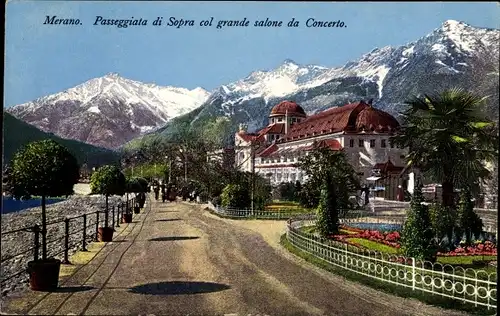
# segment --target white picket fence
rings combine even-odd
[[[354,251],[354,247],[350,247],[344,243],[327,240],[304,232],[299,228],[315,225],[315,215],[307,215],[290,219],[287,223],[287,229],[286,236],[289,242],[297,248],[333,265],[364,276],[411,289],[415,291],[421,291],[470,303],[487,307],[489,309],[497,309],[496,293],[497,289],[497,272],[488,273],[483,270],[466,269],[438,263],[424,262],[409,258],[379,253],[372,251]]]

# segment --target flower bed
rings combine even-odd
[[[490,241],[485,241],[483,242],[479,241],[474,244],[469,246],[461,245],[456,248],[452,251],[446,252],[438,252],[437,255],[440,256],[475,256],[479,255],[490,256],[495,256],[497,253],[497,249],[494,243]]]
[[[346,226],[342,226],[341,229],[347,231],[347,234],[335,235],[332,236],[333,239],[355,245],[356,246],[361,246],[358,244],[349,242],[347,239],[356,238],[360,238],[369,240],[377,242],[399,249],[400,247],[400,233],[396,231],[392,232],[382,232],[375,230],[364,230],[350,227]],[[353,232],[355,233],[348,233]]]
[[[392,247],[396,249],[400,249],[401,234],[397,231],[389,232],[382,232],[375,230],[364,230],[343,225],[340,231],[344,234],[332,235],[331,238],[337,241],[343,242],[348,244],[354,246],[366,249],[370,249],[359,243],[351,240],[359,238],[364,239],[380,243]],[[497,246],[492,242],[487,240],[485,241],[477,241],[472,245],[467,246],[463,244],[460,245],[453,250],[445,252],[441,251],[437,253],[437,255],[446,257],[453,256],[497,256]]]

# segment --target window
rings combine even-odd
[[[284,120],[282,118],[278,118],[278,122],[282,122]]]
[[[375,140],[373,139],[371,140],[370,141],[370,148],[374,148],[375,146]]]
[[[387,140],[383,139],[381,141],[381,146],[382,148],[386,148],[387,144],[386,146],[386,141]]]
[[[359,139],[358,144],[359,147],[364,147],[364,140],[363,139]]]
[[[354,139],[350,139],[349,142],[349,147],[354,147]]]

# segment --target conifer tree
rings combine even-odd
[[[324,178],[321,189],[321,193],[320,202],[317,209],[317,221],[316,225],[318,231],[322,237],[326,237],[330,235],[338,233],[338,210],[336,198],[335,194],[335,190],[331,175],[327,173]]]
[[[434,262],[436,258],[436,253],[437,249],[433,241],[434,234],[432,230],[428,207],[422,203],[424,200],[422,192],[422,185],[417,181],[411,201],[406,222],[405,222],[402,234],[402,249],[405,256],[410,257],[414,257],[415,259],[426,260]]]

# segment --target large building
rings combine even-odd
[[[392,186],[407,185],[399,176],[403,168],[405,151],[390,144],[389,139],[399,126],[398,121],[391,115],[372,106],[371,101],[367,103],[363,101],[329,109],[308,117],[302,107],[295,102],[283,101],[275,106],[270,113],[268,126],[255,133],[248,133],[242,125],[235,136],[236,155],[235,160],[236,165],[240,170],[252,172],[255,167],[255,172],[269,179],[272,184],[278,184],[284,182],[305,181],[305,175],[296,165],[300,157],[305,155],[316,146],[325,146],[335,150],[344,150],[363,183],[367,179],[383,178],[398,182]]]

